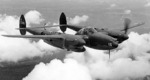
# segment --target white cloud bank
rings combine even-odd
[[[83,53],[79,53],[73,52],[71,54],[67,55],[65,59],[64,58],[64,63],[59,60],[53,60],[49,63],[47,64],[41,63],[35,66],[35,67],[31,73],[26,77],[22,80],[52,80],[77,80],[94,80],[98,79],[103,80],[142,80],[146,75],[150,75],[150,53],[147,51],[150,51],[150,34],[145,34],[139,35],[138,33],[132,32],[128,35],[131,37],[127,41],[120,45],[120,49],[117,51],[115,50],[111,52],[111,60],[108,59],[108,56],[105,51],[90,49],[92,48],[87,48],[86,47],[87,51]]]
[[[110,7],[112,8],[118,6],[115,4],[111,4]]]
[[[146,4],[143,6],[148,7],[150,6],[150,0],[146,0]]]
[[[71,59],[66,59],[63,64],[60,60],[58,60],[55,59],[50,62],[52,63],[46,64],[40,63],[39,65],[35,66],[35,69],[28,75],[29,76],[23,79],[24,80],[36,80],[34,79],[39,80],[91,80],[90,74],[89,73],[88,68],[82,65],[75,60]]]
[[[75,16],[74,18],[70,18],[69,21],[69,23],[74,24],[78,24],[84,22],[86,22],[88,20],[89,16],[85,15],[81,16]]]
[[[25,15],[26,20],[28,24],[32,24],[31,23],[35,24],[39,24],[43,21],[45,20],[42,18],[42,14],[35,10],[31,10],[33,11],[30,11],[27,13]]]
[[[125,10],[124,13],[127,14],[131,14],[131,10]]]

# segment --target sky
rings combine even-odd
[[[132,20],[133,24],[136,23],[141,22],[145,22],[145,25],[144,25],[139,28],[133,29],[134,30],[141,33],[150,31],[147,29],[150,24],[150,1],[148,0],[91,0],[67,0],[31,0],[1,0],[0,6],[0,11],[2,14],[15,15],[19,16],[22,14],[24,14],[30,10],[36,10],[40,12],[45,20],[45,22],[57,22],[61,13],[61,12],[65,12],[68,18],[69,17],[75,17],[76,15],[83,16],[81,15],[86,15],[90,18],[84,23],[79,24],[82,25],[96,27],[101,27],[113,29],[118,28],[123,28],[123,19],[124,17],[128,17]]]
[[[66,16],[67,16],[68,24],[85,25],[93,27],[98,27],[114,29],[119,28],[123,28],[123,18],[127,17],[132,20],[132,24],[140,22],[146,22],[143,26],[133,29],[128,32],[129,39],[120,44],[118,48],[111,51],[111,58],[108,57],[107,51],[101,50],[97,50],[86,47],[86,51],[81,53],[73,52],[69,52],[65,50],[60,49],[47,44],[43,40],[35,41],[28,39],[9,38],[0,36],[0,62],[10,62],[19,63],[19,61],[32,61],[36,57],[44,58],[43,56],[51,55],[53,57],[54,54],[63,56],[63,60],[57,59],[53,59],[45,63],[41,62],[35,66],[33,70],[25,77],[21,79],[24,80],[82,80],[143,80],[144,77],[150,75],[150,35],[149,30],[150,30],[149,26],[150,16],[150,0],[95,0],[91,1],[87,0],[31,0],[1,0],[0,7],[0,35],[5,34],[13,35],[20,33],[14,29],[19,27],[18,22],[19,24],[19,15],[24,14],[27,22],[27,26],[31,27],[36,26],[44,25],[45,22],[48,22],[47,26],[48,25],[58,24],[58,20],[61,12],[65,12]],[[72,30],[67,29],[67,33],[74,33]],[[54,30],[59,31],[58,27],[53,29]]]

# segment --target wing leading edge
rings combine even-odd
[[[56,38],[64,38],[62,36],[58,35],[1,35],[7,37],[20,38],[32,38],[43,39]]]
[[[133,28],[138,27],[145,24],[144,22],[140,22],[142,23],[138,23],[130,27],[128,27],[128,29],[132,29]],[[124,31],[124,29],[119,30],[122,31]]]

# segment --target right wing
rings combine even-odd
[[[7,37],[20,38],[31,38],[44,39],[49,39],[52,38],[50,39],[54,38],[56,39],[57,38],[64,38],[60,35],[1,35]]]
[[[144,22],[140,22],[142,23],[138,23],[128,28],[128,29],[132,29],[133,28],[138,27],[145,24]],[[119,30],[122,31],[124,31],[124,29]]]

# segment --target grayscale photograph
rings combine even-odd
[[[0,0],[0,80],[150,80],[150,0]]]

